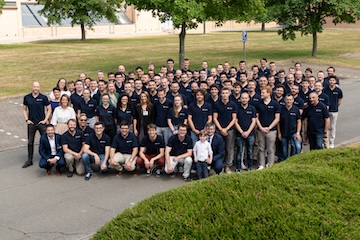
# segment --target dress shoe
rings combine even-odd
[[[69,178],[73,176],[74,172],[69,171],[67,174],[67,178],[68,176]]]
[[[34,164],[33,163],[32,161],[26,161],[22,167],[22,168],[26,168]]]
[[[59,176],[61,175],[60,169],[59,171],[57,168],[56,173],[56,175]]]
[[[47,169],[46,174],[46,176],[50,176],[51,174],[51,169]]]

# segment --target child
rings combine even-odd
[[[201,130],[199,136],[200,140],[198,140],[195,144],[193,149],[194,159],[195,164],[196,164],[198,179],[207,178],[208,176],[208,168],[207,170],[208,164],[212,164],[212,160],[213,152],[210,144],[206,139],[206,135],[207,137],[205,130]]]

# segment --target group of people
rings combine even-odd
[[[180,70],[174,70],[174,60],[168,59],[165,65],[156,73],[154,63],[149,63],[146,74],[142,66],[126,73],[124,64],[119,66],[117,72],[109,72],[106,80],[103,71],[98,71],[96,79],[92,79],[81,73],[75,82],[61,78],[48,97],[40,93],[40,83],[33,82],[32,92],[24,97],[23,114],[28,127],[28,158],[22,168],[33,165],[34,139],[37,130],[41,134],[39,152],[41,157],[39,164],[49,176],[54,166],[59,176],[61,168],[66,166],[68,170],[67,176],[72,177],[74,173],[81,175],[85,174],[85,180],[89,180],[93,173],[92,162],[97,165],[101,173],[111,168],[116,169],[120,176],[125,170],[137,174],[137,167],[144,168],[149,176],[154,172],[159,177],[163,171],[174,177],[178,171],[189,182],[191,170],[196,170],[198,179],[207,178],[210,167],[216,174],[232,172],[231,167],[235,164],[235,172],[247,169],[252,170],[254,157],[258,160],[258,170],[270,167],[277,161],[283,161],[289,156],[300,153],[304,144],[310,144],[310,150],[334,147],[338,112],[343,96],[333,67],[327,68],[327,77],[322,70],[315,75],[310,67],[303,71],[299,62],[290,67],[287,72],[283,69],[277,71],[275,61],[268,64],[267,59],[261,58],[259,64],[247,69],[245,61],[240,61],[238,67],[230,66],[229,62],[218,64],[216,68],[208,69],[208,62],[203,60],[200,70],[190,71],[190,59],[185,59]]]

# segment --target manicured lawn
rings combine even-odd
[[[60,77],[64,77],[69,80],[76,80],[79,73],[84,72],[95,78],[97,69],[105,72],[116,71],[119,64],[124,64],[128,70],[133,70],[138,66],[147,67],[148,62],[155,62],[157,69],[166,62],[166,58],[172,58],[178,63],[178,35],[162,35],[162,36],[120,39],[99,39],[82,42],[78,40],[46,41],[31,43],[4,45],[0,45],[1,59],[0,69],[2,76],[0,80],[1,87],[0,97],[19,95],[29,92],[31,83],[36,80],[41,82],[43,91],[50,91]],[[260,58],[265,57],[271,61],[297,61],[315,63],[321,63],[329,65],[359,67],[360,59],[345,58],[339,55],[349,53],[360,52],[360,47],[358,43],[360,31],[354,30],[327,30],[319,36],[319,50],[317,59],[311,59],[311,37],[299,37],[294,41],[282,41],[276,32],[249,32],[247,45],[247,58],[248,66],[257,63]],[[199,69],[202,60],[208,60],[210,66],[227,61],[236,66],[243,57],[241,37],[241,32],[226,32],[222,33],[213,33],[204,35],[198,34],[186,35],[186,57],[191,60],[191,69]]]
[[[360,193],[360,150],[355,148],[342,148],[328,150],[308,152],[294,157],[269,169],[238,174],[214,176],[202,181],[193,182],[165,192],[154,195],[116,217],[97,232],[93,239],[246,239],[357,239],[360,235],[359,203]]]

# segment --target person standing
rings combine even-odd
[[[216,127],[214,123],[210,122],[205,125],[205,127],[207,135],[207,140],[211,145],[211,146],[213,153],[212,161],[211,166],[215,172],[216,174],[220,174],[223,170],[223,166],[225,153],[225,148],[223,139],[221,135],[217,133],[215,133]]]
[[[26,168],[33,165],[34,141],[36,132],[39,131],[40,135],[44,135],[46,131],[46,125],[50,117],[51,113],[51,106],[48,99],[45,95],[40,93],[40,83],[35,81],[32,85],[32,92],[24,97],[23,104],[23,115],[27,124],[28,146],[28,156],[27,161],[23,164],[22,168]]]
[[[343,96],[342,90],[338,87],[337,86],[337,77],[334,75],[332,75],[328,77],[329,86],[326,88],[324,92],[329,96],[329,104],[330,102],[329,109],[330,122],[329,133],[329,148],[334,148],[334,144],[336,133],[336,126],[338,115],[339,106],[341,105]]]
[[[39,153],[41,157],[39,163],[40,168],[42,168],[46,169],[46,174],[47,176],[51,175],[51,171],[54,165],[55,166],[56,164],[56,171],[57,175],[61,175],[60,170],[65,164],[61,143],[61,135],[55,133],[55,129],[53,125],[50,124],[46,126],[46,134],[42,135],[40,139],[39,146]]]
[[[208,166],[211,165],[213,152],[211,146],[211,145],[207,140],[207,134],[205,129],[201,130],[199,135],[199,139],[195,144],[193,150],[194,158],[194,162],[196,165],[197,172],[198,178],[199,180],[203,178],[207,178],[208,176]]]
[[[65,94],[61,96],[60,101],[60,106],[56,107],[53,113],[53,115],[51,119],[51,123],[55,128],[55,132],[59,134],[62,134],[68,130],[67,123],[69,119],[75,119],[76,117],[74,109],[71,106],[70,97]]]
[[[112,105],[110,103],[110,99],[109,95],[106,93],[102,95],[101,100],[102,100],[102,104],[97,107],[95,115],[96,121],[97,122],[101,121],[104,124],[105,128],[105,132],[113,141],[113,139],[116,134],[116,115],[117,117],[116,108]]]

